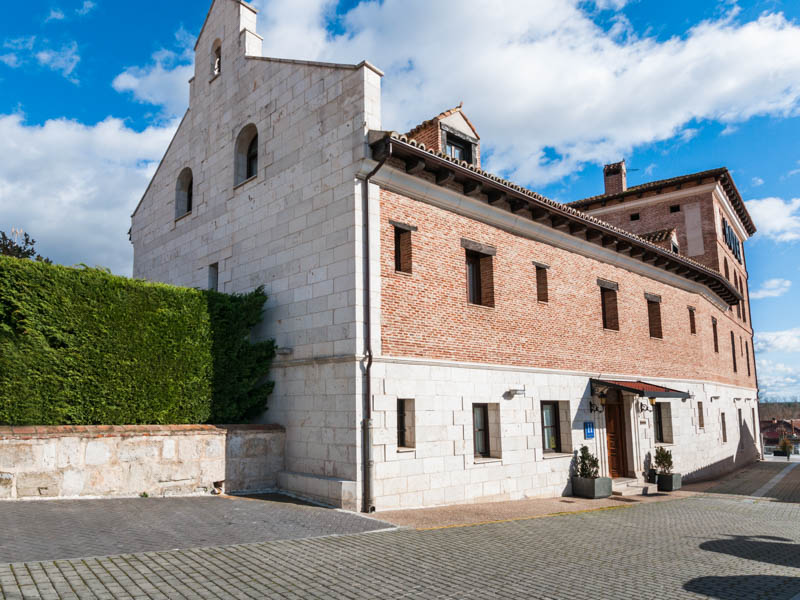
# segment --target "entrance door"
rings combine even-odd
[[[610,476],[614,478],[627,476],[625,445],[625,436],[623,404],[607,404],[605,407],[606,425],[607,443]]]

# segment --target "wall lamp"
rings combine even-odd
[[[600,413],[604,412],[604,406],[606,402],[607,396],[606,392],[600,392],[596,394],[599,404],[596,404],[590,399],[589,403],[590,413]]]
[[[518,396],[525,396],[526,390],[524,387],[520,389],[510,389],[503,394],[503,397],[508,400]]]
[[[656,403],[656,397],[649,397],[649,402],[650,406],[649,406],[643,402],[639,402],[639,412],[643,413],[644,412],[652,412],[654,407]]]

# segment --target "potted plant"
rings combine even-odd
[[[587,446],[582,446],[580,452],[575,470],[575,476],[572,477],[572,485],[573,495],[580,497],[593,499],[606,498],[612,494],[612,481],[610,477],[599,477],[599,464],[597,459],[589,450]]]
[[[657,485],[659,491],[674,491],[681,488],[682,479],[680,473],[672,473],[673,464],[672,459],[672,452],[662,447],[657,447],[655,454],[655,464],[658,470]]]
[[[788,462],[791,458],[791,455],[793,451],[794,447],[793,443],[786,437],[783,437],[779,443],[779,447],[782,453],[786,455]]]

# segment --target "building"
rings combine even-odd
[[[787,438],[794,446],[793,453],[800,454],[800,419],[781,419],[773,418],[772,420],[760,420],[760,427],[765,453],[771,453],[778,449],[778,445],[783,438]]]
[[[658,444],[671,448],[677,470],[688,479],[714,476],[758,458],[757,388],[747,296],[747,271],[742,243],[756,231],[726,168],[628,188],[624,162],[606,168],[606,193],[569,205],[560,204],[480,169],[480,136],[460,106],[444,112],[404,135],[385,130],[381,121],[381,71],[370,64],[346,65],[262,58],[254,8],[238,0],[215,0],[197,42],[189,109],[131,220],[135,277],[237,293],[263,285],[270,295],[260,336],[275,337],[281,351],[274,367],[275,391],[263,420],[286,426],[285,465],[278,482],[283,489],[336,506],[372,510],[569,494],[572,453],[586,443],[618,485],[642,477]]]

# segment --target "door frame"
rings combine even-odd
[[[606,451],[609,477],[613,477],[612,472],[612,459],[608,443],[609,439],[608,426],[609,417],[613,412],[616,425],[616,432],[618,453],[621,457],[620,462],[620,470],[616,477],[627,477],[629,472],[628,457],[628,448],[627,431],[625,411],[625,403],[621,393],[617,390],[609,391],[605,408],[606,418]]]

